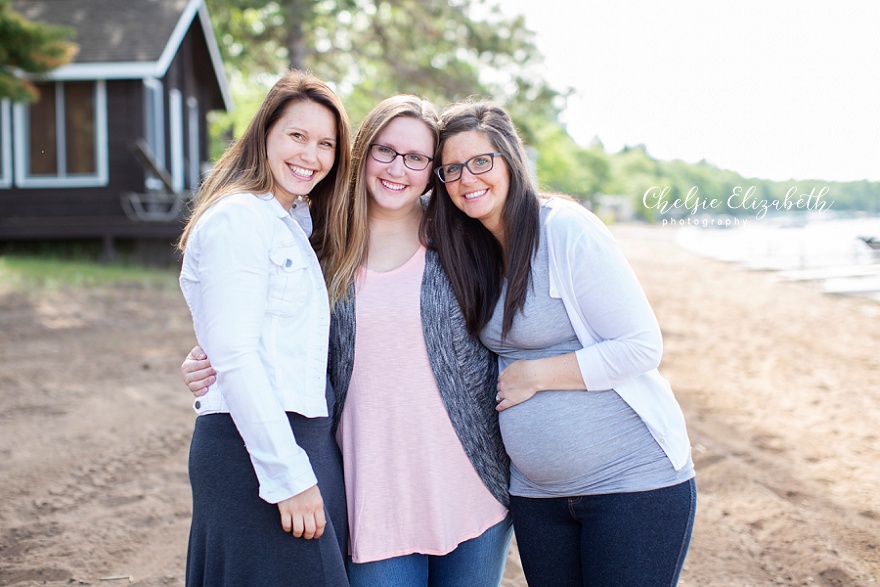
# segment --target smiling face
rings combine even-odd
[[[388,163],[377,161],[368,153],[365,159],[365,185],[370,197],[369,204],[371,214],[392,213],[409,213],[419,205],[418,200],[425,191],[430,178],[432,167],[430,163],[424,170],[412,170],[405,166],[403,157],[398,156]],[[419,154],[431,157],[435,148],[433,135],[424,122],[411,116],[399,116],[388,123],[371,144],[387,147],[401,154]]]
[[[496,155],[492,170],[475,176],[468,168],[462,169],[462,174],[459,180],[444,185],[453,205],[470,217],[478,220],[503,243],[503,208],[508,195],[510,184],[510,173],[504,158]],[[453,135],[446,140],[442,152],[442,164],[465,163],[475,156],[499,151],[485,133],[477,131],[467,131]]]
[[[307,195],[331,170],[335,161],[337,138],[337,128],[335,116],[329,108],[312,101],[298,101],[288,105],[282,115],[269,131],[266,145],[268,162],[275,184],[274,195],[285,208],[289,209],[297,197]]]

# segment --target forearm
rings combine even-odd
[[[532,360],[518,360],[512,363],[499,374],[496,399],[498,410],[503,410],[528,400],[538,392],[552,390],[587,390],[574,352],[562,355]]]
[[[260,497],[271,503],[277,503],[301,492],[316,483],[307,455],[297,444],[283,404],[277,396],[261,348],[267,318],[271,271],[270,254],[273,241],[262,237],[265,232],[260,221],[246,214],[232,216],[225,210],[217,214],[202,229],[201,255],[198,267],[199,293],[199,318],[196,325],[197,338],[216,369],[219,390],[246,446],[260,484]]]
[[[245,444],[260,484],[259,496],[269,503],[276,503],[299,493],[317,483],[307,455],[297,444],[285,410],[285,406],[276,393],[260,349],[260,313],[251,310],[260,307],[259,303],[246,299],[253,296],[238,295],[237,288],[230,286],[226,290],[228,300],[237,300],[238,312],[232,307],[222,308],[207,304],[223,318],[211,321],[214,327],[205,328],[202,342],[217,370],[219,390]]]
[[[577,354],[582,376],[588,388],[595,391],[612,389],[658,367],[662,356],[662,340],[658,328],[655,332],[647,329],[640,334],[624,339],[603,341],[580,350]]]
[[[579,208],[564,209],[549,226],[548,235],[551,263],[551,279],[555,281],[578,338],[584,347],[576,353],[585,387],[593,392],[612,389],[658,367],[662,353],[662,339],[656,317],[636,277],[618,244],[604,225],[593,215]]]
[[[560,390],[587,390],[575,353],[567,353],[567,354],[525,361],[525,367],[530,374],[529,379],[535,391]]]

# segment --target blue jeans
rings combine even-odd
[[[512,531],[510,515],[503,521],[488,529],[481,535],[458,545],[454,551],[442,556],[414,554],[365,563],[353,563],[349,557],[349,577],[351,587],[488,587],[500,585],[508,552]]]
[[[676,585],[690,541],[696,510],[696,483],[692,479],[678,485],[642,492],[555,498],[528,498],[511,496],[511,511],[524,573],[530,587],[667,587]]]

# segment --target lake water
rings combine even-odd
[[[758,270],[777,271],[781,279],[814,280],[825,293],[860,295],[880,300],[880,251],[872,249],[858,237],[874,237],[880,239],[880,217],[867,216],[846,218],[825,213],[801,217],[790,216],[773,219],[749,219],[745,224],[728,228],[713,228],[711,223],[706,227],[690,225],[678,228],[676,234],[677,244],[702,255]]]

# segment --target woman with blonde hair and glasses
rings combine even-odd
[[[330,319],[327,293],[317,256],[336,248],[332,226],[341,222],[349,163],[349,122],[341,101],[325,83],[312,76],[292,70],[272,87],[242,137],[225,152],[202,185],[195,209],[179,242],[184,254],[180,285],[191,311],[198,343],[211,355],[216,371],[216,384],[195,402],[196,417],[189,462],[193,509],[185,582],[189,587],[296,586],[347,586],[344,557],[348,532],[340,455],[332,434],[333,395],[326,378],[327,341]]]
[[[468,331],[461,309],[435,253],[419,233],[439,134],[437,115],[432,105],[419,97],[402,95],[383,100],[365,118],[354,141],[346,225],[333,225],[343,246],[324,267],[334,311],[330,340],[330,375],[336,394],[337,439],[343,456],[350,528],[350,582],[357,587],[486,587],[500,584],[511,535],[507,493],[509,464],[501,442],[494,400],[497,371],[496,358]],[[196,394],[212,380],[208,361],[191,359],[183,364],[184,378]]]

